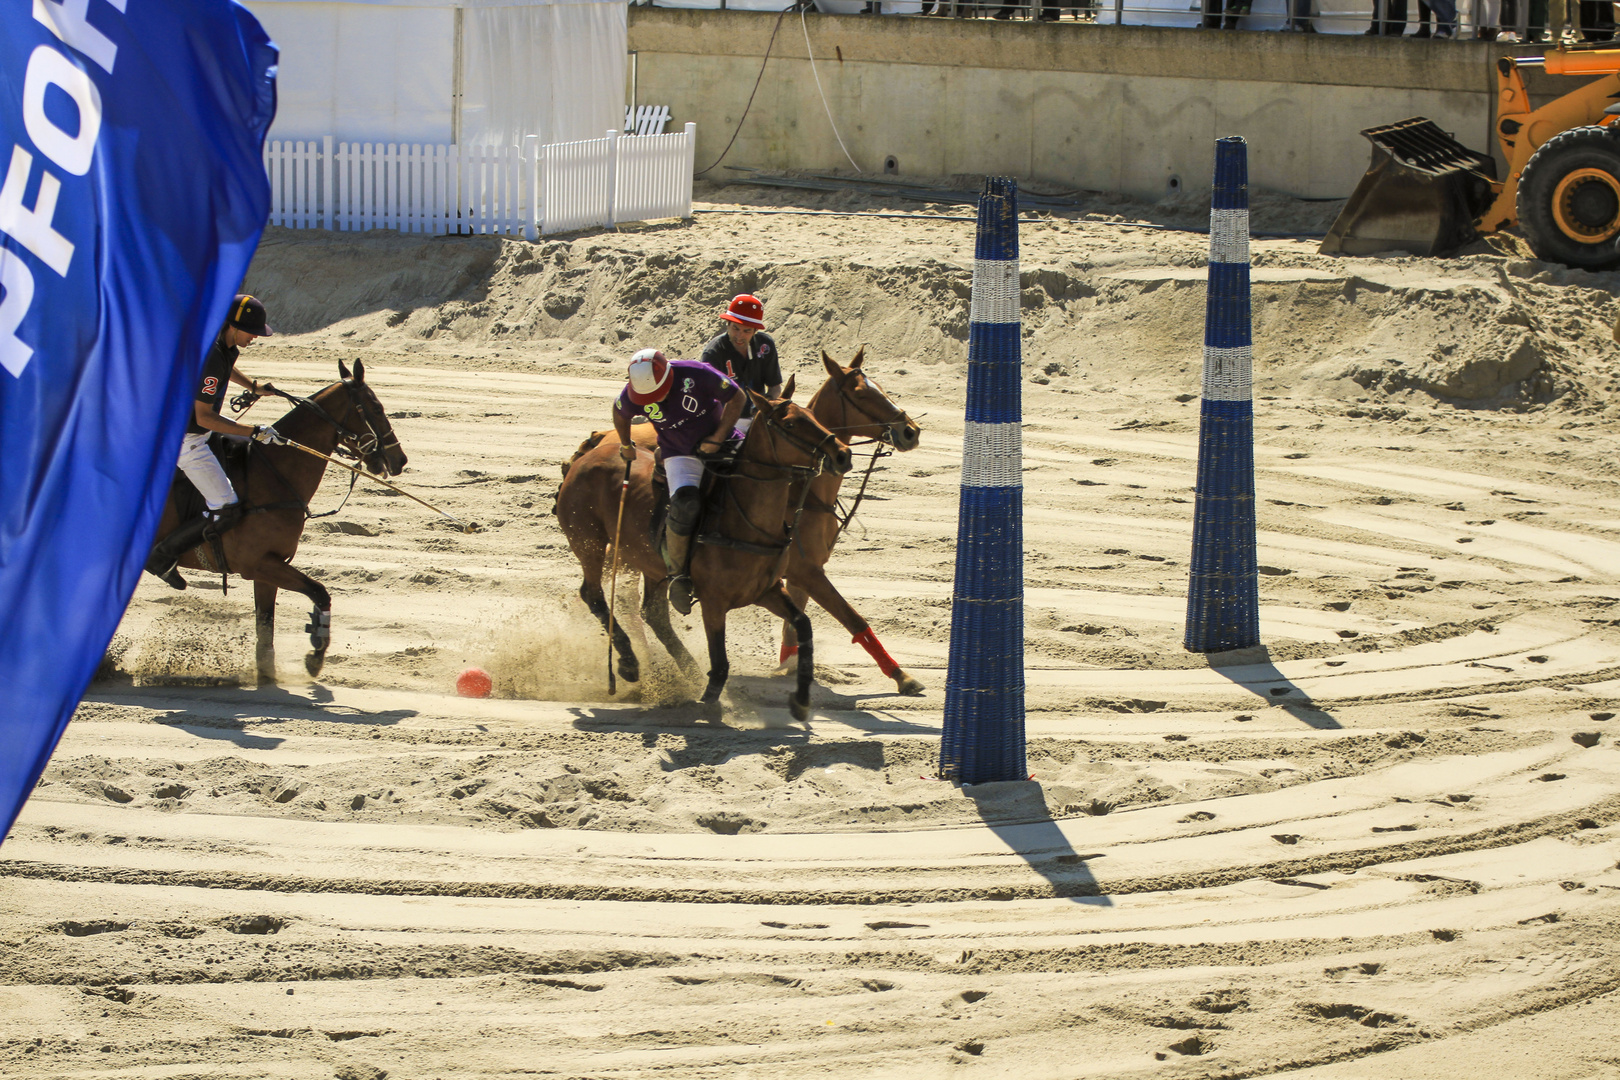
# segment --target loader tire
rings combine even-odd
[[[1607,270],[1620,264],[1615,242],[1620,235],[1620,142],[1606,126],[1572,128],[1553,137],[1536,150],[1522,172],[1517,199],[1519,223],[1536,257],[1587,270]]]

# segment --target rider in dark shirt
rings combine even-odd
[[[724,331],[706,344],[700,357],[702,361],[734,378],[738,383],[769,398],[780,396],[783,381],[777,348],[771,336],[763,332],[763,304],[754,295],[742,294],[734,297],[721,317],[729,323]],[[746,432],[753,409],[751,401],[744,404],[743,420],[737,427]]]
[[[242,374],[236,367],[241,348],[251,345],[257,338],[272,336],[262,301],[242,293],[234,298],[225,323],[205,358],[204,369],[177,463],[203,498],[207,509],[202,516],[183,523],[154,545],[145,569],[178,590],[188,586],[176,567],[180,555],[203,539],[208,528],[222,533],[239,522],[244,512],[239,497],[208,443],[210,432],[249,438],[271,445],[285,440],[268,425],[248,426],[219,415],[230,381],[248,388],[255,397],[275,390],[268,382],[262,384]]]

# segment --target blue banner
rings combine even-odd
[[[0,31],[0,841],[11,827],[94,673],[131,596],[152,542],[205,356],[258,243],[270,205],[261,147],[275,109],[276,49],[252,15],[229,0],[8,0]]]

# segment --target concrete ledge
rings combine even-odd
[[[699,124],[698,168],[711,164],[736,132],[726,164],[771,168],[848,168],[832,124],[862,169],[877,170],[892,156],[903,174],[1005,173],[1046,183],[1155,198],[1209,182],[1214,138],[1236,133],[1251,143],[1251,183],[1306,198],[1345,197],[1363,174],[1370,154],[1360,130],[1417,115],[1428,116],[1469,146],[1497,156],[1493,127],[1498,57],[1541,54],[1538,47],[1377,37],[1235,32],[911,17],[811,16],[711,9],[686,10],[636,6],[629,14],[629,46],[638,56],[637,103],[669,104],[675,121]],[[1537,105],[1584,82],[1528,70],[1525,81]],[[806,27],[814,50],[814,74],[806,47]]]
[[[1491,43],[1393,39],[1380,37],[1203,31],[1177,28],[1099,26],[1076,23],[1037,24],[980,19],[892,18],[812,14],[807,23],[818,61],[867,62],[1002,70],[1064,72],[1474,92],[1490,89],[1490,64],[1508,49]],[[762,57],[778,17],[773,13],[704,9],[674,9],[638,6],[630,8],[629,45],[630,50],[721,57]],[[771,56],[804,61],[807,54],[799,14],[784,17]]]

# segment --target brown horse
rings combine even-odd
[[[257,669],[260,682],[275,682],[274,615],[278,588],[304,593],[315,605],[308,626],[312,650],[305,658],[305,668],[312,677],[321,672],[331,635],[331,600],[327,589],[289,564],[296,552],[309,511],[308,505],[324,475],[328,463],[290,447],[249,444],[245,484],[238,482],[238,495],[248,512],[240,524],[221,537],[227,570],[254,582]],[[399,475],[407,461],[384,410],[364,378],[364,364],[357,359],[352,376],[341,360],[338,366],[343,380],[328,386],[275,422],[273,428],[286,438],[327,455],[342,447],[379,475]],[[220,573],[209,542],[183,553],[179,566]],[[166,536],[180,521],[172,487],[157,533]]]
[[[795,380],[790,379],[782,399],[769,400],[753,393],[757,414],[725,484],[720,514],[706,517],[693,549],[690,570],[707,637],[710,665],[702,702],[716,702],[730,674],[724,637],[727,612],[756,603],[794,624],[801,640],[797,685],[788,702],[795,719],[807,720],[813,668],[809,619],[790,599],[781,579],[791,538],[787,524],[792,516],[788,502],[790,482],[826,468],[843,474],[853,462],[848,447],[804,409],[790,402]],[[583,571],[580,597],[606,628],[609,608],[601,585],[616,521],[625,469],[616,439],[604,439],[575,456],[558,494],[554,513]],[[667,570],[650,534],[653,505],[653,453],[641,445],[631,468],[619,542],[619,566],[642,574],[644,585],[642,612],[648,626],[684,670],[695,666],[669,624],[667,608]],[[613,647],[619,652],[618,674],[627,681],[639,681],[639,663],[621,623],[613,622]]]
[[[844,475],[826,470],[809,481],[795,480],[788,496],[788,508],[804,506],[785,573],[790,600],[803,611],[809,597],[834,616],[873,657],[903,695],[920,695],[926,688],[891,659],[866,622],[829,581],[823,569],[844,526],[837,513],[837,501]],[[917,448],[921,430],[863,370],[864,347],[860,348],[848,367],[841,367],[823,351],[823,362],[829,377],[809,402],[809,411],[824,426],[845,440],[866,439],[889,444],[902,453]],[[668,623],[667,613],[650,592],[642,615],[683,668],[692,661],[677,639],[667,639],[657,628]],[[784,620],[779,672],[784,674],[800,646],[791,621]],[[613,430],[593,433],[575,454],[575,461],[591,448],[604,443],[615,450],[619,442]],[[649,424],[632,429],[638,445],[650,451],[656,437]],[[809,498],[802,498],[802,486],[809,482]],[[573,463],[563,466],[564,477]]]
[[[809,484],[809,493],[786,571],[788,593],[795,605],[804,609],[807,597],[813,599],[852,634],[852,639],[864,647],[903,695],[922,695],[925,686],[898,666],[889,656],[858,611],[847,602],[827,578],[824,568],[845,523],[838,518],[838,497],[844,476],[826,473],[807,480],[796,480],[789,496],[789,506],[799,505],[802,485]],[[864,439],[889,444],[902,453],[917,448],[921,428],[893,403],[863,369],[864,345],[846,368],[839,365],[823,351],[823,362],[829,378],[810,400],[809,411],[823,425],[847,442]],[[783,670],[800,645],[792,623],[784,622],[780,663]]]

